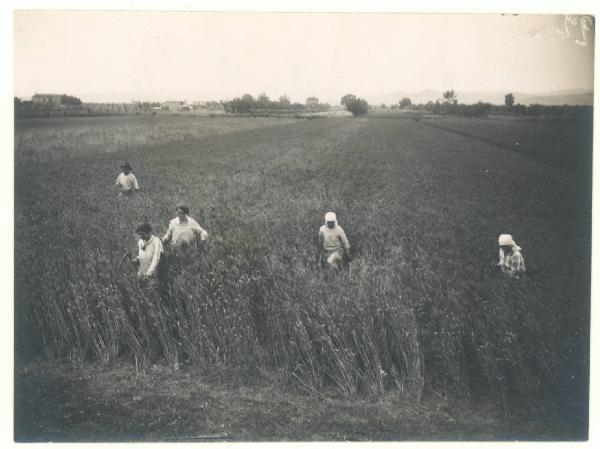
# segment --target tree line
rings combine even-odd
[[[329,104],[325,103],[319,103],[318,97],[308,97],[304,104],[300,103],[292,103],[289,97],[284,94],[276,101],[271,100],[266,93],[261,93],[256,98],[249,94],[245,94],[240,97],[236,97],[231,100],[222,102],[226,112],[237,114],[249,114],[267,112],[272,112],[295,111],[299,112],[308,110],[315,111],[324,111],[330,108]]]
[[[427,111],[437,115],[444,115],[470,117],[487,118],[489,114],[524,116],[536,117],[547,116],[558,118],[570,118],[574,119],[587,118],[591,119],[593,115],[593,107],[582,105],[550,105],[536,104],[526,105],[515,103],[515,96],[511,93],[506,94],[504,105],[496,105],[486,102],[480,102],[473,104],[467,104],[459,103],[457,95],[453,90],[443,92],[442,98],[435,101],[413,105],[410,98],[406,97],[398,102],[399,109],[407,109]]]

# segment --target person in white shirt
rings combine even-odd
[[[340,269],[345,261],[351,262],[352,258],[350,252],[350,245],[345,233],[341,226],[337,222],[337,218],[335,212],[327,212],[325,216],[325,224],[320,227],[319,232],[320,260],[323,268],[331,268]]]
[[[139,187],[138,182],[135,176],[131,171],[132,169],[130,163],[126,163],[120,167],[124,170],[117,178],[115,183],[115,187],[119,188],[119,195],[122,196],[131,194],[138,191]]]
[[[170,244],[175,252],[187,249],[197,249],[199,242],[208,240],[208,233],[194,219],[189,216],[189,207],[181,203],[176,206],[177,217],[170,221],[168,229],[162,240],[163,244]]]
[[[158,287],[158,266],[163,250],[162,242],[158,237],[154,236],[152,227],[149,223],[145,222],[136,227],[136,232],[140,238],[138,242],[138,256],[133,260],[138,266],[138,278],[146,283],[150,286],[154,287]]]
[[[524,260],[522,253],[522,248],[518,246],[510,234],[501,234],[498,239],[499,248],[499,260],[496,265],[506,274],[511,277],[518,278],[525,274],[526,270]]]

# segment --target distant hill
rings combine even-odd
[[[515,97],[515,103],[520,103],[526,105],[536,103],[548,105],[586,105],[593,106],[593,91],[579,89],[581,90],[567,90],[555,91],[544,93],[530,93],[512,92]],[[417,92],[410,93],[404,92],[397,92],[388,94],[371,96],[367,97],[368,103],[376,105],[382,103],[390,104],[397,103],[401,98],[406,97],[410,98],[413,104],[424,103],[438,99],[442,100],[442,91],[430,90],[424,90]],[[480,101],[500,105],[504,104],[504,95],[510,92],[490,91],[475,92],[463,91],[456,91],[459,103],[471,104]]]

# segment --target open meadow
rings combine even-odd
[[[591,164],[568,163],[569,157],[591,161],[591,123],[523,120],[507,125],[491,119],[416,120],[401,114],[380,114],[357,118],[109,117],[17,121],[15,125],[15,436],[18,441],[88,441],[193,439],[278,440],[586,439],[587,432],[591,239]],[[208,246],[177,276],[170,304],[135,289],[135,269],[126,261],[137,251],[135,226],[146,217],[161,237],[181,200],[190,206],[191,214],[210,235]],[[318,230],[328,210],[334,210],[352,245],[355,260],[340,275],[326,279],[316,262]],[[523,279],[510,279],[495,271],[500,233],[511,233],[523,250],[528,273]],[[142,188],[138,196],[119,198],[113,187],[121,163],[130,162]],[[512,151],[510,129],[529,151]]]

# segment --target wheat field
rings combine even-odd
[[[487,142],[397,114],[382,114],[356,118],[284,119],[276,118],[186,117],[155,118],[117,117],[24,121],[15,125],[15,334],[17,363],[25,365],[32,360],[67,361],[81,367],[91,363],[126,363],[143,373],[156,364],[181,371],[182,355],[190,368],[210,366],[239,379],[276,377],[297,394],[356,400],[380,400],[390,394],[416,406],[435,396],[454,403],[481,401],[503,410],[557,411],[571,416],[565,434],[581,438],[587,415],[591,231],[591,167],[555,164],[534,155],[545,150],[544,140],[525,137],[550,132],[547,127],[561,126],[569,136],[573,122],[521,124],[517,127],[532,154],[511,151],[493,139],[509,139],[492,120],[467,120],[451,126],[489,137]],[[126,261],[136,248],[135,226],[146,217],[161,237],[181,200],[188,204],[192,215],[210,234],[209,244],[176,275],[170,300],[135,288],[135,270]],[[337,276],[326,277],[315,262],[318,230],[328,210],[334,210],[352,245],[354,261]],[[508,279],[495,271],[498,234],[508,231],[523,248],[528,274],[522,279]],[[112,187],[122,162],[130,162],[142,188],[139,196],[119,198]],[[561,159],[570,152],[591,155],[591,137],[561,142]]]

